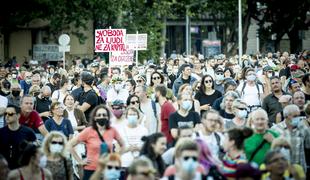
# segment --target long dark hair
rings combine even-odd
[[[149,158],[153,163],[157,163],[158,171],[161,176],[162,176],[165,170],[165,164],[161,156],[162,155],[156,155],[156,154],[152,145],[156,144],[159,138],[165,137],[164,134],[160,133],[155,133],[148,136],[143,136],[141,140],[144,142],[144,143],[141,149],[140,154],[141,155],[143,155]]]
[[[89,121],[91,126],[92,126],[93,129],[97,130],[98,128],[96,122],[94,118],[95,117],[98,110],[101,109],[105,109],[107,111],[108,121],[107,126],[104,128],[109,129],[110,127],[110,121],[111,115],[109,109],[108,110],[107,106],[100,104],[101,105],[97,105],[91,112],[89,117],[90,117]]]
[[[205,80],[207,77],[211,78],[212,82],[212,89],[214,89],[214,80],[211,75],[210,75],[206,74],[208,75],[203,76],[201,82],[199,91],[204,94],[206,88],[205,85]]]
[[[35,156],[38,151],[38,146],[35,145],[27,142],[26,141],[22,141],[24,142],[21,142],[20,147],[19,147],[22,153],[22,154],[19,161],[20,166],[25,166],[29,165],[30,161],[32,157],[36,157]]]
[[[141,107],[141,102],[139,96],[138,96],[134,94],[135,95],[129,95],[129,97],[128,97],[126,102],[127,106],[127,108],[130,104],[132,98],[136,97],[138,99],[139,103],[139,109],[138,110],[142,112]]]
[[[159,75],[161,79],[160,84],[163,84],[164,82],[164,77],[160,72],[156,71],[152,73],[151,76],[150,86],[153,87],[154,86],[153,79],[152,78],[154,74],[158,74]]]

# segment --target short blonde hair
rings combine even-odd
[[[32,85],[29,90],[29,94],[31,95],[35,92],[40,92],[41,89],[40,86],[36,85]]]
[[[63,158],[67,157],[67,153],[66,148],[67,140],[66,136],[62,133],[57,131],[51,131],[44,139],[42,146],[42,150],[43,152],[46,156],[50,156],[51,155],[50,148],[49,149],[52,139],[55,138],[60,138],[58,137],[62,138],[64,147],[61,153],[60,154]]]

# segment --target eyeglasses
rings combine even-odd
[[[107,165],[107,167],[109,170],[113,169],[117,170],[120,170],[120,167],[119,166],[115,166]]]
[[[210,80],[205,80],[205,83],[212,83],[214,81]]]
[[[223,73],[219,72],[221,73],[216,73],[216,75],[223,75]]]
[[[153,77],[152,79],[154,80],[161,79],[159,76],[157,77]]]
[[[10,112],[6,112],[5,111],[4,116],[8,116],[6,115],[11,116],[12,116],[16,114],[17,113]]]
[[[96,114],[96,117],[106,117],[108,115],[105,113],[100,113]]]
[[[56,144],[63,145],[65,143],[57,141],[52,141],[51,144]]]
[[[129,103],[134,105],[135,104],[139,104],[141,102],[137,101],[132,101]]]
[[[184,155],[183,160],[187,161],[189,159],[193,159],[193,161],[197,161],[199,159],[197,157],[193,156],[185,156]]]

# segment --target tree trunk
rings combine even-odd
[[[243,19],[242,37],[243,48],[242,50],[243,54],[245,54],[247,49],[248,33],[249,27],[251,23],[251,18],[249,10],[245,12],[247,13],[246,14],[244,18]]]
[[[165,51],[166,39],[167,27],[167,23],[166,25],[167,21],[167,17],[165,16],[162,17],[162,22],[163,24],[161,33],[162,35],[161,47],[160,56],[163,57],[164,57]]]
[[[295,53],[299,51],[301,51],[301,41],[299,37],[299,33],[297,28],[294,27],[288,34],[290,41],[290,51],[291,53]]]

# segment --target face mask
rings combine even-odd
[[[116,91],[120,91],[122,89],[122,85],[120,84],[115,84],[114,86]]]
[[[282,147],[280,150],[280,152],[284,155],[286,159],[290,162],[291,158],[290,157],[290,150],[286,148]]]
[[[16,74],[12,74],[12,78],[14,79],[18,76]]]
[[[42,156],[40,159],[39,163],[39,167],[44,168],[46,167],[47,161],[47,157],[46,156]]]
[[[103,126],[107,126],[108,122],[108,119],[104,118],[100,118],[102,119],[96,119],[96,121],[99,125],[103,127]]]
[[[56,154],[57,153],[61,153],[63,149],[63,145],[57,144],[51,144],[50,147],[50,152]]]
[[[20,91],[12,91],[12,95],[15,97],[18,97],[20,95]]]
[[[31,79],[27,79],[24,81],[28,84],[31,84],[32,80]]]
[[[298,125],[300,120],[300,117],[294,117],[293,119],[292,117],[291,124],[295,129]]]
[[[239,110],[237,115],[239,115],[237,116],[243,119],[246,118],[247,114],[247,111],[245,110]]]
[[[43,97],[42,100],[47,101],[49,101],[49,97]]]
[[[268,73],[267,76],[269,78],[270,78],[274,75],[272,73]]]
[[[9,94],[11,92],[7,90],[2,89],[4,90],[1,91],[5,94]]]
[[[119,119],[120,118],[121,118],[123,114],[123,110],[121,109],[116,109],[111,111],[113,112],[113,113],[115,117]]]
[[[198,166],[198,165],[197,161],[195,161],[191,158],[187,160],[183,160],[182,165],[182,169],[186,171],[188,173],[195,173],[195,171]]]
[[[248,75],[247,78],[248,81],[255,81],[256,77],[255,75]]]
[[[109,169],[105,171],[104,170],[104,175],[105,179],[110,180],[118,180],[120,177],[120,171],[113,168],[114,169]]]
[[[128,115],[127,120],[128,118],[128,123],[131,125],[136,125],[138,121],[138,116],[136,115]]]
[[[192,108],[192,101],[188,100],[182,102],[182,107],[183,109],[188,111],[189,110]]]
[[[218,75],[216,75],[216,80],[220,81],[224,80],[224,75],[222,74]]]

